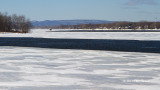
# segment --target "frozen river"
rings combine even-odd
[[[74,50],[52,49],[31,48],[9,47],[0,47],[0,89],[15,90],[76,90],[74,89],[83,90],[156,90],[160,88],[160,54],[142,53],[135,53],[121,52],[103,51],[81,50]]]
[[[150,53],[125,52],[107,51],[86,50],[56,49],[29,48],[15,47],[2,47],[1,45],[0,50],[0,90],[158,90],[160,87],[160,54]],[[142,40],[160,40],[160,33],[155,32],[151,32],[145,33],[146,32],[134,33],[136,32],[128,33],[130,32],[122,33],[124,32],[119,33],[115,32],[109,33],[108,32],[104,33],[100,33],[96,32],[97,33],[77,32],[79,33],[69,32],[65,33],[61,32],[56,32],[50,33],[43,30],[38,29],[28,34],[13,34],[9,33],[5,34],[0,34],[0,37],[31,37],[54,38],[64,38],[101,39],[119,39]]]
[[[47,38],[60,38],[77,39],[113,39],[130,40],[160,40],[160,32],[47,32],[50,30],[46,29],[34,29],[30,32],[32,33],[24,34],[18,34],[12,33],[0,34],[0,37],[30,37]]]

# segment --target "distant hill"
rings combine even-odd
[[[44,21],[33,21],[31,22],[33,26],[47,26],[60,25],[71,25],[84,24],[100,24],[107,23],[111,23],[114,21],[100,20],[46,20]]]

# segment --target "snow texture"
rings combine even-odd
[[[52,49],[32,48],[8,47],[0,47],[0,89],[11,90],[67,90],[76,90],[74,89],[83,90],[127,90],[131,89],[136,90],[155,90],[160,88],[160,58],[159,54],[141,53],[116,52],[109,51],[75,50]]]
[[[160,54],[150,53],[125,52],[102,51],[88,50],[53,49],[32,48],[16,47],[2,47],[1,45],[0,50],[0,90],[158,90],[160,87]],[[94,38],[107,39],[112,38],[119,39],[154,40],[159,40],[159,33],[99,33],[56,33],[49,33],[39,29],[40,30],[35,30],[29,34],[14,34],[10,33],[4,34],[0,34],[0,37],[33,37],[54,38]]]

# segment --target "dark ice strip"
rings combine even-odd
[[[141,52],[156,53],[160,53],[160,41],[150,41],[132,40],[118,40],[100,39],[65,39],[47,38],[40,38],[22,37],[0,37],[0,46],[10,46],[27,47],[32,47],[45,48],[49,48],[66,49],[75,49],[92,50],[101,50],[118,51],[135,52]]]

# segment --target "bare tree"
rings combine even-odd
[[[0,13],[0,32],[16,32],[25,33],[29,32],[31,26],[30,21],[30,20],[25,18],[25,16],[18,16],[15,14],[14,14],[10,16],[6,14],[8,13],[2,14],[4,13]]]

